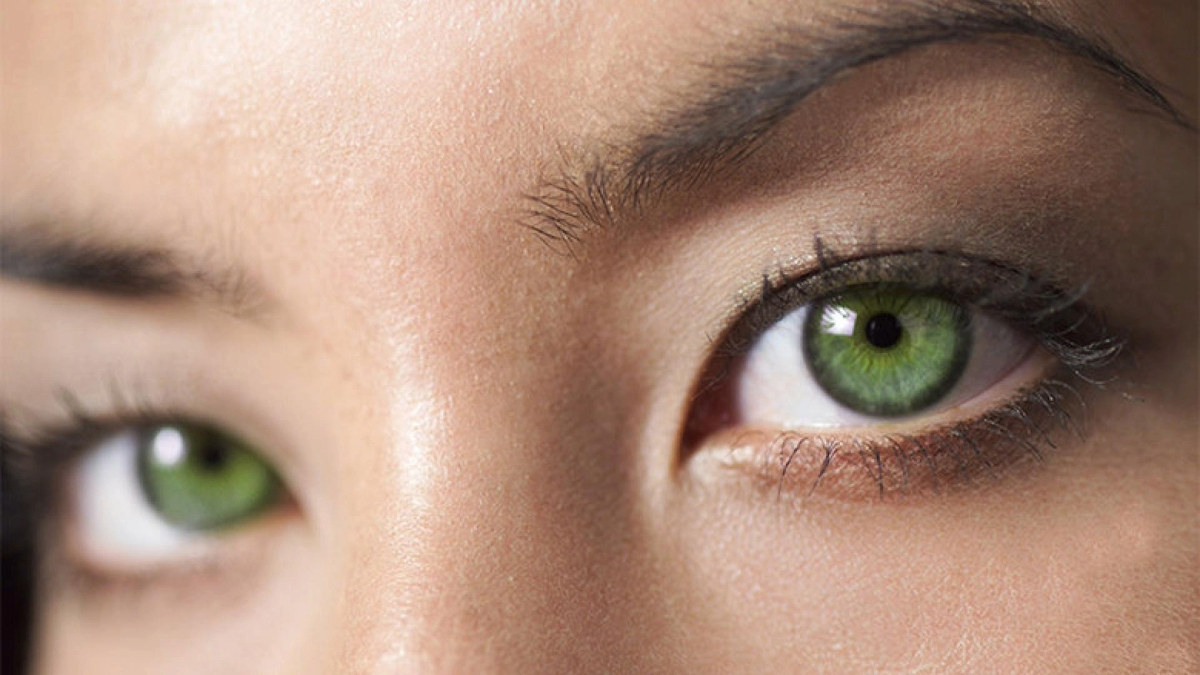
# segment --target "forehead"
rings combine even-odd
[[[322,170],[309,169],[312,182],[337,181],[341,170],[379,160],[396,167],[431,155],[463,166],[424,166],[427,175],[479,169],[492,162],[511,164],[511,154],[493,149],[519,142],[524,153],[538,148],[538,138],[560,142],[598,127],[620,123],[631,107],[651,106],[664,88],[698,75],[696,66],[761,27],[783,20],[828,24],[871,2],[817,0],[781,3],[680,2],[521,2],[379,3],[340,1],[308,3],[99,2],[29,2],[6,8],[5,37],[5,145],[23,157],[54,155],[105,145],[108,152],[184,150],[212,155],[266,145],[289,154],[278,163],[294,166],[302,158],[319,159]],[[1080,13],[1119,21],[1128,28],[1122,38],[1154,61],[1153,39],[1164,29],[1153,25],[1153,14],[1109,2]],[[271,173],[286,169],[261,158],[246,170]]]
[[[266,246],[281,233],[343,243],[397,235],[425,237],[431,230],[490,233],[510,227],[518,198],[567,152],[622,125],[703,77],[705,63],[783,19],[820,28],[871,2],[728,3],[669,1],[663,2],[513,2],[393,3],[31,2],[6,9],[3,129],[5,209],[105,213],[104,221],[121,229],[218,238],[231,248]],[[1131,4],[1107,2],[1080,13],[1125,25],[1122,42],[1152,69],[1173,55],[1153,40],[1165,29]],[[1104,34],[1113,26],[1091,25]]]
[[[5,10],[3,156],[4,210],[15,220],[80,220],[130,236],[216,248],[273,277],[272,262],[258,260],[255,251],[288,248],[281,254],[294,259],[301,247],[318,251],[335,266],[359,256],[354,246],[395,248],[397,236],[446,243],[432,233],[453,231],[457,258],[472,257],[460,234],[487,232],[510,238],[517,198],[563,146],[620,117],[637,82],[644,93],[661,86],[645,63],[664,60],[673,48],[654,26],[670,19],[704,32],[716,7],[626,3],[488,2],[422,3],[327,2],[283,3],[28,2]],[[401,249],[436,255],[429,247],[406,245]]]
[[[494,133],[534,135],[546,125],[580,127],[579,101],[588,101],[586,118],[614,113],[594,103],[652,74],[643,64],[650,56],[672,64],[655,23],[668,17],[697,31],[710,29],[702,5],[607,3],[583,6],[564,3],[380,3],[340,2],[192,3],[29,3],[6,10],[6,85],[14,105],[7,107],[7,124],[25,126],[13,141],[49,127],[77,152],[103,137],[136,139],[142,146],[218,152],[231,144],[285,146],[303,154],[318,155],[330,171],[350,155],[359,162],[397,150],[390,163],[433,149],[444,157],[468,154],[482,160],[487,148],[505,141]]]
[[[31,3],[9,12],[5,86],[13,105],[6,106],[5,141],[13,154],[72,173],[64,177],[80,193],[86,192],[98,167],[138,165],[150,167],[160,190],[182,163],[191,167],[190,187],[230,178],[231,189],[249,177],[259,182],[301,178],[313,193],[367,189],[351,179],[369,166],[394,172],[435,150],[443,161],[456,161],[473,130],[499,127],[498,120],[523,102],[548,113],[545,103],[528,99],[535,59],[512,43],[545,32],[531,25],[547,20],[544,12],[490,10],[483,5],[462,4],[444,10],[385,3],[316,3],[298,8],[294,3],[98,3],[77,7],[71,3]],[[14,169],[5,182],[19,181],[33,173]],[[426,173],[439,176],[450,166]]]

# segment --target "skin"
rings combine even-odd
[[[1096,70],[1022,38],[925,48],[855,70],[806,101],[752,158],[725,178],[617,228],[588,232],[569,256],[520,225],[526,191],[563,157],[699,81],[696,63],[784,13],[818,23],[830,2],[429,3],[131,3],[6,2],[0,173],[5,223],[32,222],[65,234],[172,248],[219,268],[240,267],[267,295],[256,314],[209,301],[111,299],[11,280],[0,281],[0,393],[5,410],[51,408],[55,386],[69,385],[89,409],[111,410],[110,378],[140,382],[160,405],[237,430],[281,470],[295,504],[203,547],[201,565],[113,573],[94,569],[69,521],[55,528],[40,603],[34,672],[691,672],[1188,673],[1198,668],[1198,416],[1196,135],[1145,111]],[[695,386],[720,334],[766,269],[812,267],[816,233],[848,252],[877,243],[995,255],[1089,283],[1088,299],[1131,340],[1119,387],[1086,390],[1085,432],[1060,434],[1048,460],[948,493],[869,498],[874,488],[810,499],[784,498],[720,464],[721,438],[682,453],[679,442]],[[1195,4],[1109,1],[1070,4],[1085,24],[1120,46],[1193,119],[1197,100]]]

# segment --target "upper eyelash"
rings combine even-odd
[[[20,518],[8,519],[13,509],[6,509],[4,524],[6,528],[4,541],[28,541],[33,533],[8,529],[10,524],[23,528],[22,522],[32,526],[47,520],[58,501],[56,497],[63,473],[80,455],[105,437],[121,427],[151,424],[167,419],[190,419],[189,415],[180,415],[176,411],[158,408],[144,399],[130,397],[113,379],[110,383],[110,395],[116,408],[113,413],[100,416],[93,414],[67,389],[60,389],[56,398],[61,419],[32,428],[18,428],[11,424],[5,415],[0,415],[0,447],[5,475],[9,480],[7,491],[23,513]]]
[[[875,251],[842,258],[816,238],[817,269],[797,277],[782,272],[763,274],[756,297],[742,300],[738,317],[720,339],[716,357],[727,362],[747,352],[759,335],[792,310],[850,286],[874,283],[891,283],[909,286],[913,289],[947,294],[952,300],[980,309],[1028,333],[1077,377],[1092,384],[1107,385],[1114,377],[1102,371],[1116,362],[1128,341],[1113,334],[1099,313],[1084,301],[1087,284],[1066,290],[1009,264],[937,249]],[[719,370],[701,385],[701,392],[718,382],[722,374]]]
[[[50,585],[75,583],[85,590],[119,583],[136,588],[155,578],[153,574],[116,577],[98,574],[82,566],[67,563],[59,556],[51,554],[48,559],[52,566],[43,566],[44,547],[54,539],[45,528],[58,522],[66,474],[78,459],[97,444],[122,428],[161,424],[165,421],[204,423],[194,415],[152,403],[142,390],[122,388],[114,377],[110,382],[110,395],[114,411],[98,415],[90,411],[66,389],[60,389],[57,398],[59,419],[27,428],[16,429],[0,410],[0,468],[5,478],[3,525],[0,541],[6,555],[12,555],[13,561],[39,570],[40,574],[54,574],[53,580],[41,580]],[[194,576],[207,568],[192,565],[187,570]]]

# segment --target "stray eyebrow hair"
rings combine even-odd
[[[38,232],[31,227],[0,233],[0,278],[16,281],[29,281],[50,287],[128,299],[169,299],[198,301],[213,305],[222,311],[241,318],[262,318],[274,305],[263,288],[242,270],[233,268],[217,268],[206,262],[187,258],[163,249],[95,241],[63,235]]]
[[[564,170],[543,180],[525,196],[529,209],[522,223],[553,247],[570,251],[586,229],[607,228],[672,190],[694,186],[751,155],[770,131],[788,117],[806,97],[844,72],[930,44],[969,43],[1002,36],[1030,37],[1090,64],[1171,123],[1195,133],[1195,124],[1173,105],[1148,76],[1139,71],[1101,37],[1089,35],[1059,17],[1031,5],[1010,0],[911,0],[886,3],[883,9],[847,9],[848,17],[816,25],[785,25],[774,28],[766,41],[746,55],[708,68],[714,79],[695,101],[651,115],[647,129],[625,144],[607,144],[600,154],[566,158]]]

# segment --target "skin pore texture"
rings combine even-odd
[[[778,119],[740,161],[642,197],[589,225],[564,186],[621,171],[652,117],[712,90],[742,53],[782,40],[797,44],[903,3],[642,1],[598,2],[96,2],[6,0],[3,4],[0,235],[166,251],[186,279],[171,293],[105,293],[5,274],[0,278],[0,404],[12,428],[65,423],[61,392],[94,419],[117,420],[133,404],[227,429],[267,459],[288,489],[287,502],[254,521],[193,543],[169,565],[98,560],[70,499],[83,478],[67,470],[40,532],[33,673],[749,672],[852,673],[1188,673],[1200,668],[1198,345],[1196,81],[1196,3],[1121,0],[1035,3],[1041,12],[1109,45],[1162,91],[1177,118],[1095,64],[1037,37],[1010,35],[927,44],[842,71]],[[950,489],[894,489],[851,467],[809,494],[820,456],[796,459],[796,480],[753,475],[770,459],[738,461],[736,429],[687,434],[703,376],[731,326],[768,282],[811,274],[828,262],[900,251],[936,251],[1003,263],[1084,295],[1126,347],[1101,384],[1075,383],[1070,424],[1056,425],[1039,461],[998,459]],[[938,418],[967,419],[1037,379],[1030,366]],[[900,435],[929,425],[916,417],[885,427]]]

